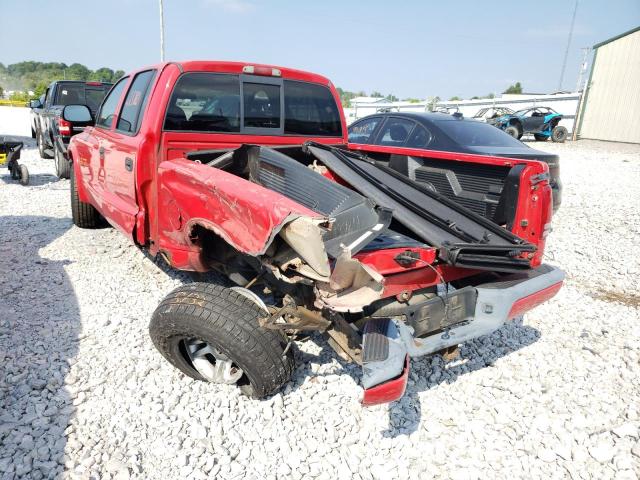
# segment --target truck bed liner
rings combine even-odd
[[[512,272],[531,268],[530,261],[520,254],[536,251],[536,247],[496,224],[481,216],[387,167],[380,166],[360,155],[337,148],[310,142],[305,146],[311,154],[355,189],[381,206],[392,210],[395,219],[427,243],[438,248],[440,258],[453,266],[487,270]]]

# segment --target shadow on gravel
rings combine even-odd
[[[25,188],[36,186],[40,186],[45,185],[51,183],[55,183],[59,181],[58,177],[52,174],[29,174],[29,184]],[[19,185],[19,180],[13,180],[7,170],[5,171],[8,173],[0,175],[0,179],[6,184],[14,184]]]
[[[412,360],[410,379],[405,395],[400,401],[389,404],[389,426],[382,436],[394,438],[400,435],[407,435],[419,429],[422,413],[422,409],[419,394],[441,384],[446,383],[450,384],[456,382],[460,376],[491,366],[497,360],[534,343],[540,338],[540,332],[533,327],[522,325],[521,321],[516,320],[490,335],[462,344],[459,358],[447,363],[440,355],[418,358]],[[427,371],[421,376],[419,370]]]
[[[63,268],[68,262],[41,258],[39,251],[65,233],[71,226],[70,219],[35,216],[0,216],[0,478],[56,478],[62,476],[66,441],[65,431],[75,410],[65,383],[74,383],[67,375],[78,349],[80,326],[80,314],[74,290]]]

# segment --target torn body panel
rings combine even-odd
[[[184,258],[187,251],[191,257],[201,255],[201,246],[193,242],[191,237],[194,226],[199,225],[212,231],[237,251],[252,256],[263,255],[274,238],[286,224],[303,217],[320,222],[326,222],[327,218],[278,193],[222,170],[215,169],[199,163],[182,159],[163,162],[159,168],[159,249],[167,254],[173,265],[181,269],[201,270],[204,265],[195,263],[191,265],[177,264],[177,258]]]

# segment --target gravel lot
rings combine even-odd
[[[564,288],[556,298],[525,316],[523,324],[511,324],[492,335],[464,345],[461,360],[445,365],[440,357],[414,359],[406,397],[392,405],[363,409],[359,403],[359,368],[339,362],[320,337],[298,345],[298,368],[284,392],[262,402],[242,398],[234,388],[192,381],[167,364],[153,348],[146,332],[151,313],[165,294],[190,278],[148,258],[113,229],[81,230],[71,225],[68,182],[55,178],[52,161],[40,159],[32,141],[23,156],[32,176],[32,185],[22,188],[2,170],[0,179],[0,478],[247,478],[389,479],[398,478],[599,478],[634,479],[640,476],[640,146],[583,141],[576,143],[535,145],[561,155],[565,197],[548,242],[547,261],[562,266],[569,274]],[[0,108],[0,134],[28,134],[26,110]]]

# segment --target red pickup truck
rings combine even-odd
[[[565,279],[563,271],[541,263],[553,208],[547,165],[534,161],[401,148],[374,158],[348,148],[346,123],[334,85],[322,76],[296,70],[264,65],[226,62],[192,61],[147,67],[123,77],[111,90],[97,113],[94,126],[71,138],[71,213],[76,226],[93,229],[105,219],[130,239],[178,269],[201,272],[214,270],[220,273],[217,283],[189,283],[174,290],[160,303],[150,322],[151,341],[168,361],[193,379],[236,385],[246,394],[259,398],[273,393],[288,381],[294,369],[293,343],[310,332],[322,332],[340,357],[363,365],[364,405],[393,401],[404,395],[411,357],[452,351],[461,343],[490,332],[555,295]],[[449,169],[474,192],[494,203],[491,220],[450,199],[428,175],[408,177],[408,169]],[[92,115],[86,107],[74,105],[64,107],[63,118],[72,122],[87,122]]]

